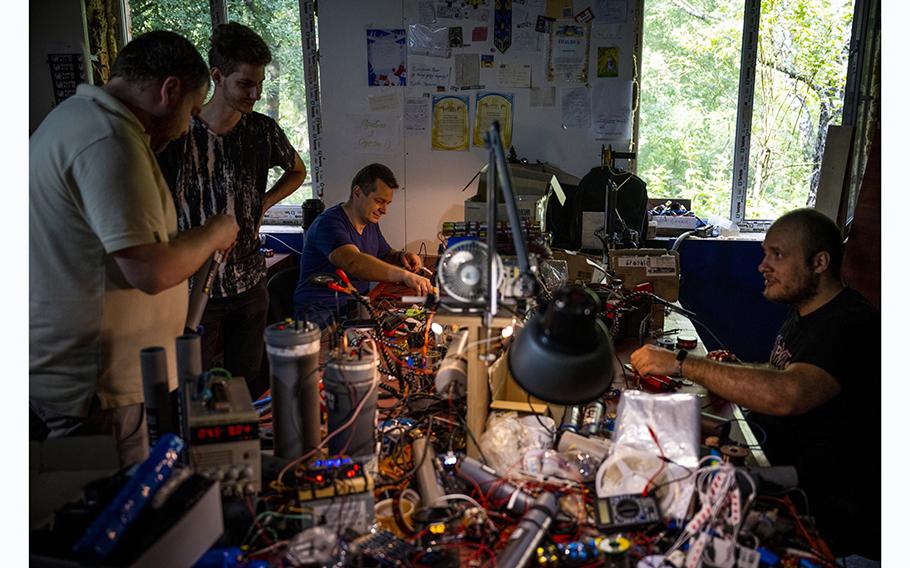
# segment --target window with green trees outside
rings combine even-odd
[[[638,175],[647,182],[649,197],[690,198],[697,216],[717,215],[729,219],[732,193],[734,145],[745,3],[725,0],[644,0],[644,26],[641,80]],[[760,15],[746,203],[746,219],[773,219],[789,209],[814,205],[828,125],[840,125],[846,78],[854,6],[851,0],[762,0]]]
[[[227,4],[228,19],[248,26],[259,34],[271,49],[274,61],[267,67],[262,97],[255,107],[256,111],[272,117],[281,126],[309,170],[310,154],[306,107],[306,86],[304,74],[299,1],[295,0],[229,0]],[[133,36],[149,31],[163,29],[173,31],[185,36],[194,44],[206,60],[212,28],[211,15],[208,2],[195,0],[129,0],[130,29]],[[309,176],[303,186],[281,204],[300,204],[313,195]],[[270,173],[270,183],[275,183],[282,173],[277,168]]]

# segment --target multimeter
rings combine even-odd
[[[657,502],[654,496],[643,496],[637,494],[602,497],[597,499],[595,508],[597,529],[605,532],[618,531],[630,528],[660,523],[661,519]]]

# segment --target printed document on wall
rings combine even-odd
[[[409,59],[409,86],[414,87],[428,87],[435,88],[440,87],[447,89],[449,85],[453,66],[451,61],[447,60],[440,60],[435,58],[413,57]]]
[[[549,46],[547,56],[547,81],[562,83],[586,83],[588,79],[588,59],[590,32],[589,24],[580,24],[570,20],[558,20],[552,23],[549,39]]]
[[[592,128],[596,139],[614,141],[629,142],[631,138],[632,114],[632,81],[599,80],[594,82],[593,89]]]
[[[432,150],[467,151],[469,144],[469,131],[468,127],[469,121],[469,100],[468,96],[448,95],[434,95],[432,103]]]
[[[407,86],[406,55],[406,33],[404,29],[367,29],[368,86]]]
[[[404,127],[406,132],[414,134],[424,134],[427,130],[428,109],[430,100],[428,96],[408,96],[405,102]]]
[[[503,145],[504,148],[511,148],[512,130],[513,95],[501,93],[478,93],[476,97],[473,139],[473,146],[480,148],[484,146],[483,134],[495,120],[499,122]]]
[[[595,4],[596,17],[599,22],[613,24],[623,24],[627,22],[627,10],[628,4],[627,0],[598,0]]]
[[[589,128],[591,124],[591,98],[589,89],[586,87],[578,87],[564,90],[561,94],[561,106],[563,126],[567,128]]]

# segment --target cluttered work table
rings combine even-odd
[[[828,561],[824,544],[794,516],[792,505],[763,493],[762,483],[741,466],[768,464],[739,409],[689,384],[649,382],[624,367],[639,338],[616,336],[612,384],[595,402],[561,407],[536,399],[520,388],[509,372],[508,356],[525,319],[514,304],[506,304],[485,330],[477,313],[402,302],[389,287],[375,291],[364,322],[324,333],[302,321],[271,325],[265,332],[273,378],[271,392],[252,402],[241,378],[192,367],[199,338],[178,338],[178,365],[187,424],[182,437],[159,431],[148,462],[94,485],[81,502],[56,512],[54,524],[32,534],[34,565],[227,566],[602,566],[646,568],[660,566],[775,566],[804,559],[822,566]],[[704,351],[687,318],[665,312],[656,340],[696,341],[687,348]]]

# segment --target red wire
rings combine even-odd
[[[643,497],[647,496],[652,483],[663,471],[666,466],[666,459],[663,450],[654,431],[650,425],[648,425],[648,430],[658,449],[661,462],[659,469],[650,478],[643,489],[641,495]]]

